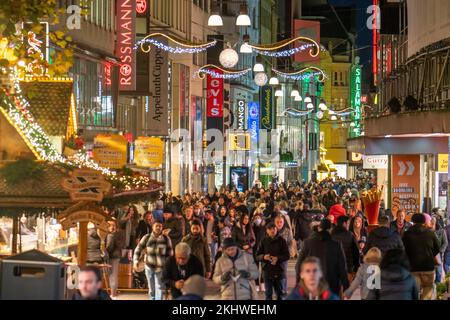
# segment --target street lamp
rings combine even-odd
[[[251,21],[249,16],[248,15],[247,5],[246,4],[242,4],[240,7],[240,14],[237,18],[236,22],[236,26],[251,26]]]
[[[269,85],[279,85],[279,81],[277,77],[271,77],[269,81]]]
[[[307,105],[311,103],[312,101],[311,97],[310,97],[309,93],[307,93],[305,98],[304,101],[306,105],[307,103]]]
[[[264,72],[264,66],[261,62],[261,58],[259,56],[256,58],[256,62],[253,68],[253,71],[256,72]]]
[[[319,108],[320,110],[325,111],[328,109],[328,108],[325,103],[323,99],[320,101]]]
[[[300,94],[294,97],[294,101],[299,102],[301,102],[303,100]]]
[[[300,96],[299,89],[298,91],[298,87],[295,83],[292,88],[291,94],[291,98],[292,97]]]
[[[211,15],[208,20],[208,26],[214,26],[212,27],[219,26],[223,26],[223,22],[222,18],[219,14],[219,9],[217,5],[214,5],[211,11]]]

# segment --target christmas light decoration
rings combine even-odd
[[[243,76],[252,70],[250,68],[239,70],[233,70],[222,68],[218,66],[211,64],[207,64],[209,65],[202,66],[196,73],[199,77],[200,79],[204,79],[206,74],[208,74],[216,78],[229,79],[235,79]],[[223,74],[216,72],[216,70],[219,70],[223,72]]]
[[[314,40],[310,38],[306,37],[297,37],[278,42],[273,44],[265,45],[249,45],[254,51],[262,55],[274,57],[285,57],[290,56],[305,50],[310,49],[309,53],[311,57],[316,57],[320,54],[321,49],[320,45]],[[297,41],[308,42],[297,47],[296,47],[281,51],[277,51]]]
[[[216,45],[217,41],[216,40],[206,43],[201,44],[189,43],[184,40],[171,36],[166,35],[161,33],[153,33],[148,35],[141,40],[136,43],[134,48],[137,49],[139,46],[143,52],[148,53],[151,49],[151,44],[165,51],[176,54],[181,54],[190,53],[190,54],[202,52],[215,45]],[[156,39],[156,37],[162,37],[178,45],[177,47],[173,47],[167,44]]]
[[[221,52],[219,56],[219,60],[222,66],[226,68],[232,68],[236,66],[239,60],[239,56],[237,52],[234,49],[230,48],[226,48]]]
[[[256,73],[254,80],[257,85],[261,87],[265,85],[268,81],[268,79],[267,75],[263,72],[260,72]]]
[[[276,73],[278,75],[286,79],[293,80],[304,80],[313,77],[317,77],[318,82],[324,82],[327,77],[325,73],[320,69],[315,67],[307,67],[298,71],[292,72],[284,72],[274,69],[271,70]]]

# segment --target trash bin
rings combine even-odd
[[[65,287],[66,275],[64,263],[60,260],[38,250],[31,250],[26,252],[3,259],[0,264],[0,300],[63,300],[65,297]]]

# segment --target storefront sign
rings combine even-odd
[[[388,156],[386,155],[364,155],[363,158],[363,169],[387,169],[388,167]]]
[[[71,228],[76,227],[78,223],[83,222],[90,222],[96,225],[97,228],[103,231],[108,232],[108,225],[107,221],[106,216],[94,211],[79,211],[68,215],[64,220],[60,221],[61,225],[64,230],[68,230]]]
[[[438,167],[437,165],[438,170],[436,171],[440,172],[444,172],[447,173],[449,169],[448,165],[449,161],[449,155],[447,154],[439,154],[438,157]]]
[[[133,49],[135,42],[135,28],[136,6],[136,1],[132,0],[117,0],[116,17],[117,34],[116,45],[116,55],[120,57],[121,65],[119,69],[119,90],[124,91],[134,91],[136,88],[136,50]]]
[[[127,140],[121,135],[115,135],[101,134],[94,137],[93,153],[93,157],[95,162],[104,167],[115,169],[120,169],[126,165],[127,161]]]
[[[215,78],[208,74],[207,77],[207,117],[212,117],[219,118],[223,117],[223,102],[224,98],[223,96],[224,84],[223,79],[219,78]],[[219,70],[213,70],[218,73],[223,73]]]
[[[164,142],[161,138],[145,137],[138,137],[135,142],[134,158],[135,162],[138,167],[147,168],[162,168],[164,156]]]
[[[271,130],[274,129],[273,124],[273,91],[272,87],[268,86],[264,86],[263,88],[262,86],[261,105],[261,129]]]
[[[150,54],[150,85],[149,108],[147,122],[147,134],[155,136],[168,136],[168,67],[168,53],[160,48],[152,47]]]
[[[351,152],[349,158],[350,162],[354,163],[358,163],[358,164],[362,163],[363,158],[363,154],[359,153]]]
[[[240,133],[230,133],[229,136],[229,150],[234,151],[246,151],[250,150],[250,144],[251,146],[250,139],[250,133],[248,132],[244,132]]]
[[[28,63],[25,68],[27,75],[34,76],[39,76],[45,74],[46,70],[45,66],[41,64],[42,60],[49,61],[49,22],[39,22],[42,26],[42,30],[37,34],[31,30],[32,24],[28,23],[23,24],[23,28],[28,31],[24,42],[26,42],[26,57],[34,59]],[[35,58],[39,55],[39,59]]]
[[[360,124],[361,116],[361,79],[362,73],[361,68],[358,64],[352,67],[351,80],[351,105],[355,112],[354,115],[355,126],[354,129],[356,136],[359,136],[361,132]]]
[[[245,101],[243,100],[237,100],[237,129],[240,130],[244,130],[245,128],[246,123],[245,122]]]
[[[145,12],[147,8],[147,0],[136,0],[136,11],[139,15],[140,14],[146,13]]]
[[[248,105],[248,130],[249,130],[252,143],[257,143],[259,139],[259,103],[257,102],[249,102]]]
[[[404,209],[408,212],[420,212],[420,155],[392,155],[392,179],[391,206],[393,215],[396,216],[397,211],[400,209]]]

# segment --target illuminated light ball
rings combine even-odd
[[[262,72],[258,72],[260,73],[256,73],[254,80],[257,85],[259,86],[263,86],[268,82],[268,78],[266,74]]]
[[[319,120],[323,118],[324,115],[322,111],[318,111],[316,114],[316,115]]]
[[[219,56],[219,60],[222,66],[226,68],[232,68],[238,64],[239,58],[238,54],[235,50],[231,48],[227,48],[221,52]]]

